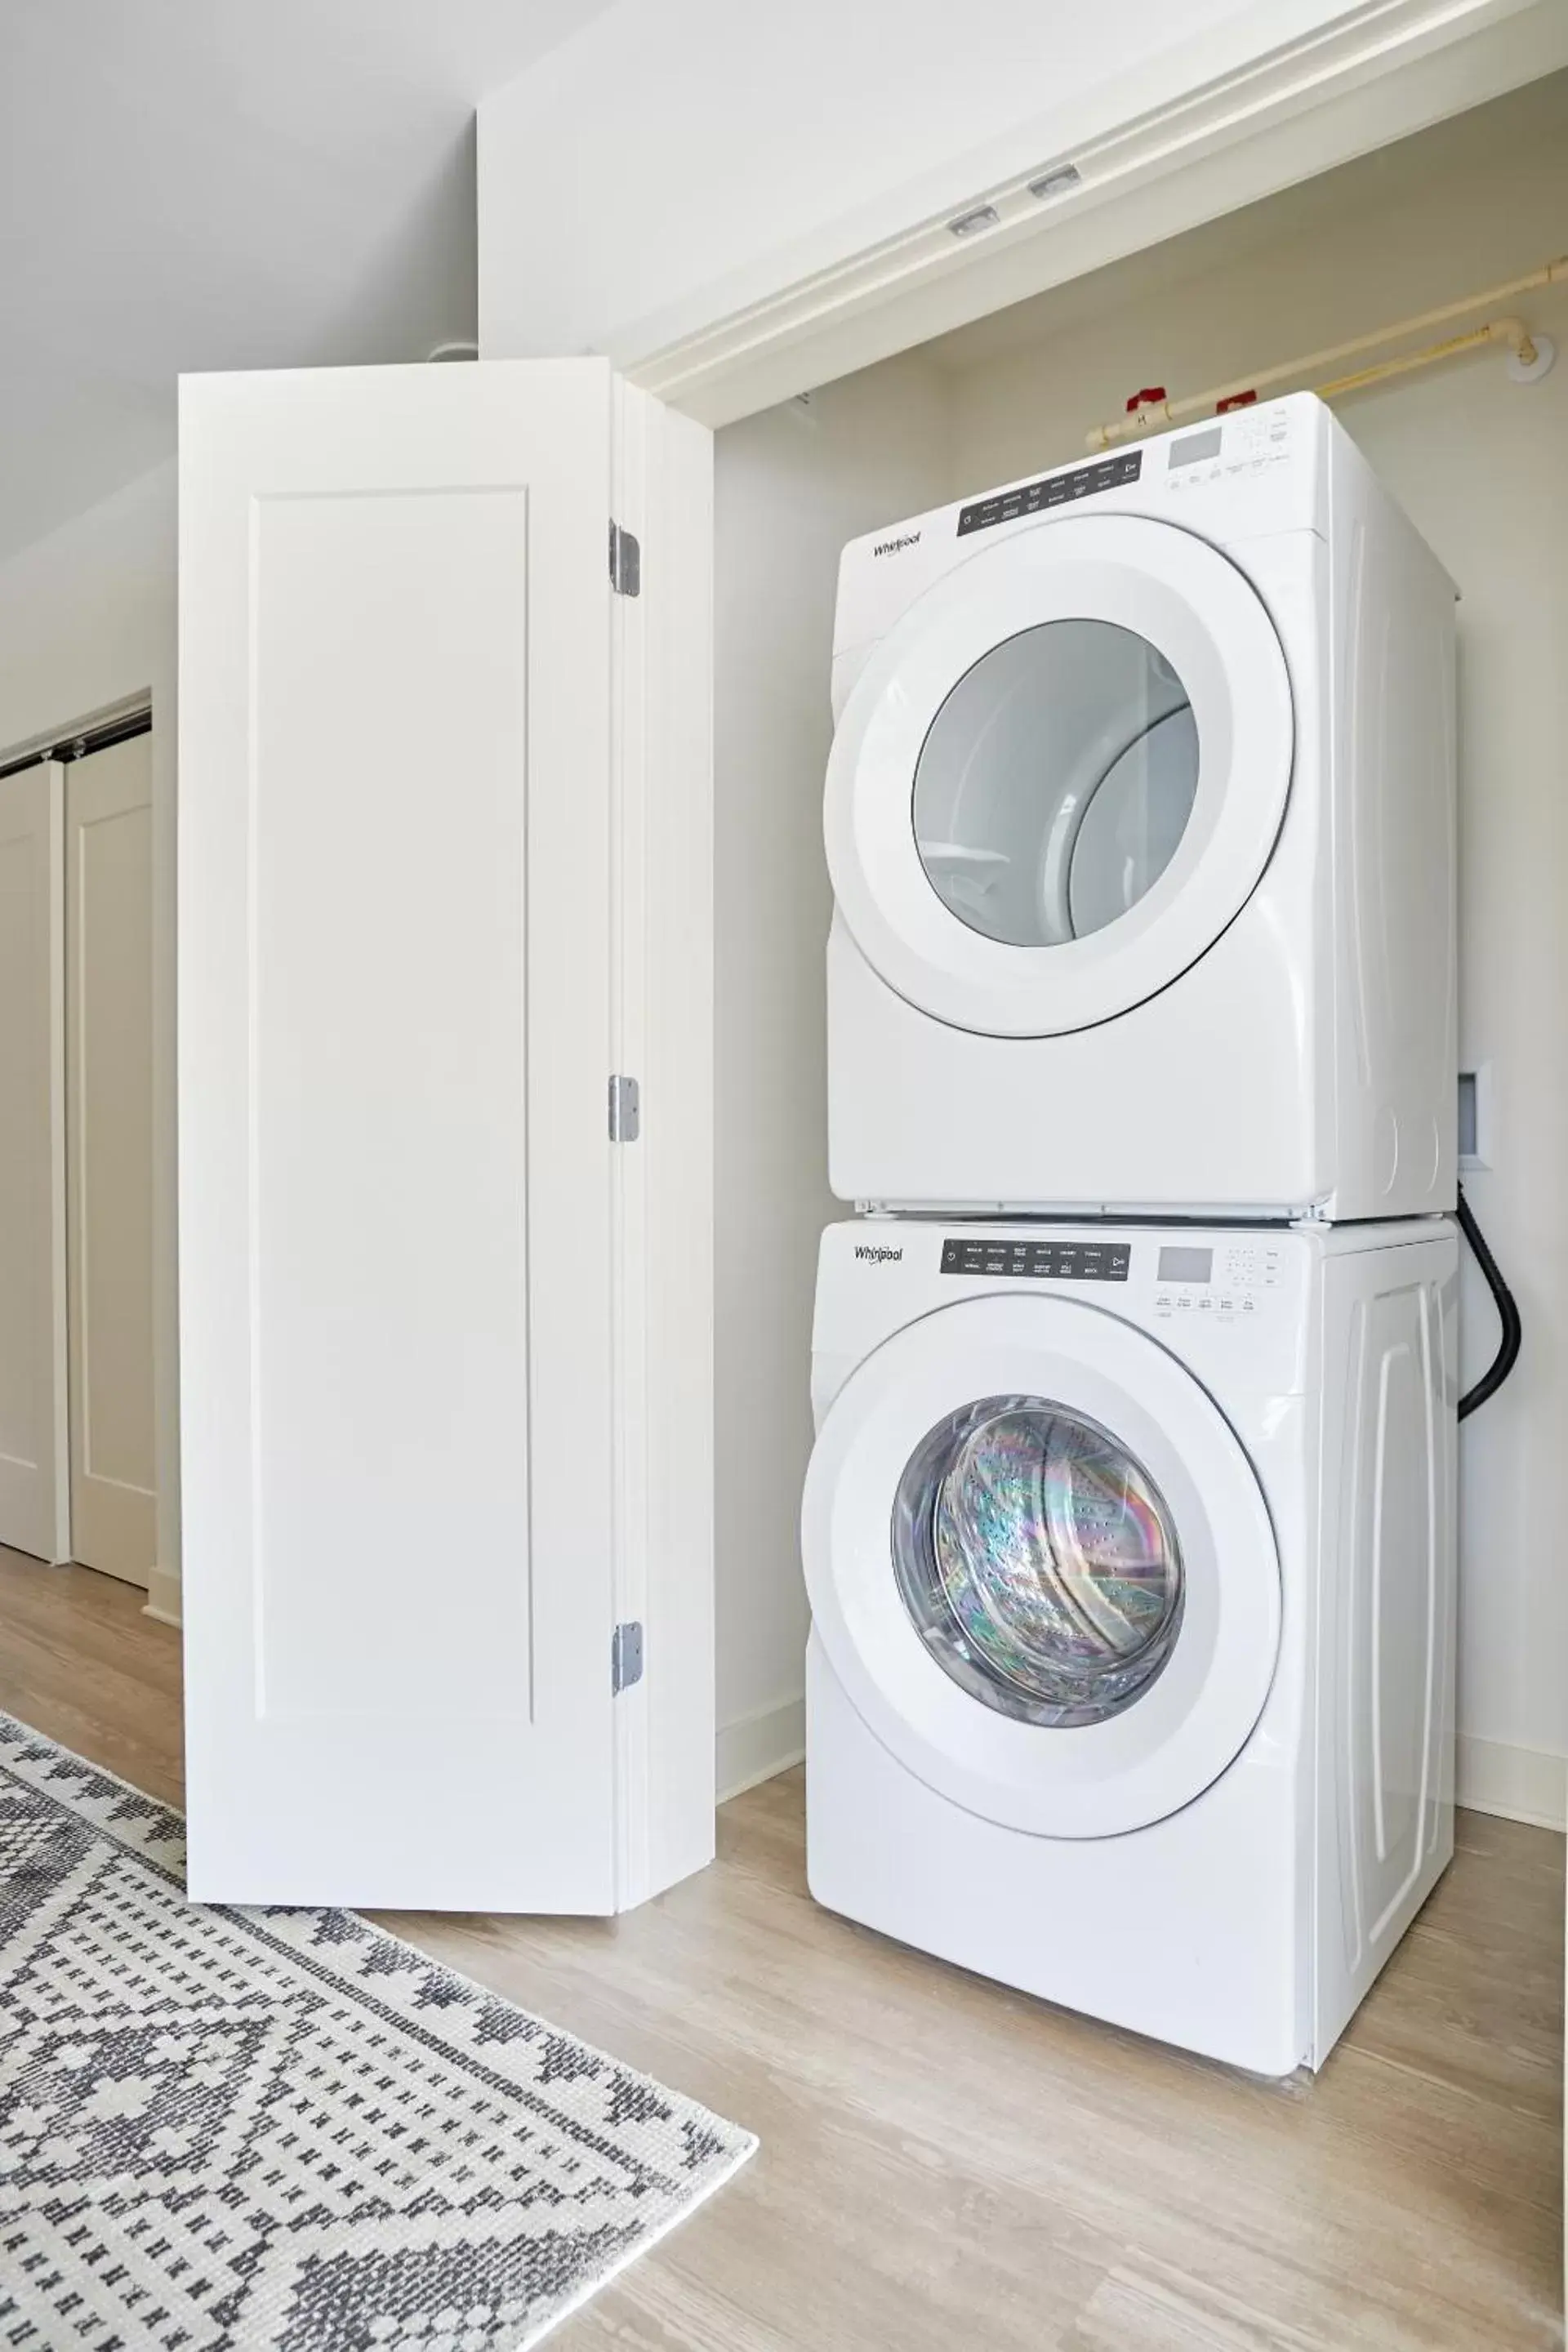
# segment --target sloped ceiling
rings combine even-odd
[[[0,557],[25,545],[167,457],[174,446],[174,380],[179,371],[421,359],[437,342],[476,332],[472,119],[476,101],[599,14],[604,0],[0,0]]]

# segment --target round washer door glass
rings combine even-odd
[[[1037,1395],[986,1396],[942,1420],[914,1450],[900,1484],[893,1508],[892,1551],[900,1592],[924,1644],[952,1681],[992,1709],[1034,1725],[1074,1727],[1102,1722],[1131,1706],[1156,1681],[1178,1641],[1184,1598],[1182,1559],[1170,1512],[1153,1480],[1127,1447],[1097,1423]]]
[[[1187,688],[1171,662],[1137,631],[1099,619],[1070,619],[1027,628],[991,649],[957,681],[935,716],[921,748],[914,780],[913,819],[920,860],[942,903],[971,929],[1005,944],[1030,948],[1058,946],[1101,929],[1143,899],[1174,856],[1192,812],[1199,778],[1199,737]]]

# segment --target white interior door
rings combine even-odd
[[[152,807],[152,736],[145,732],[71,763],[66,774],[66,967],[67,1186],[71,1557],[146,1590],[156,1554],[155,1454],[153,1366]]]
[[[68,1549],[66,1405],[63,1025],[64,799],[62,769],[56,763],[40,763],[0,781],[0,1542],[48,1560],[63,1559]]]
[[[199,1898],[603,1912],[616,1907],[611,1245],[611,579],[614,382],[605,362],[580,361],[187,379],[181,390],[180,1082],[184,1555],[191,1894]]]

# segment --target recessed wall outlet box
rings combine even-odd
[[[1491,1139],[1491,1070],[1489,1063],[1458,1073],[1458,1156],[1460,1173],[1489,1170],[1493,1165]]]

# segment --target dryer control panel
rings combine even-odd
[[[955,535],[963,537],[1127,486],[1139,481],[1142,465],[1142,449],[1135,448],[1111,457],[1061,471],[994,493],[959,508]]]

